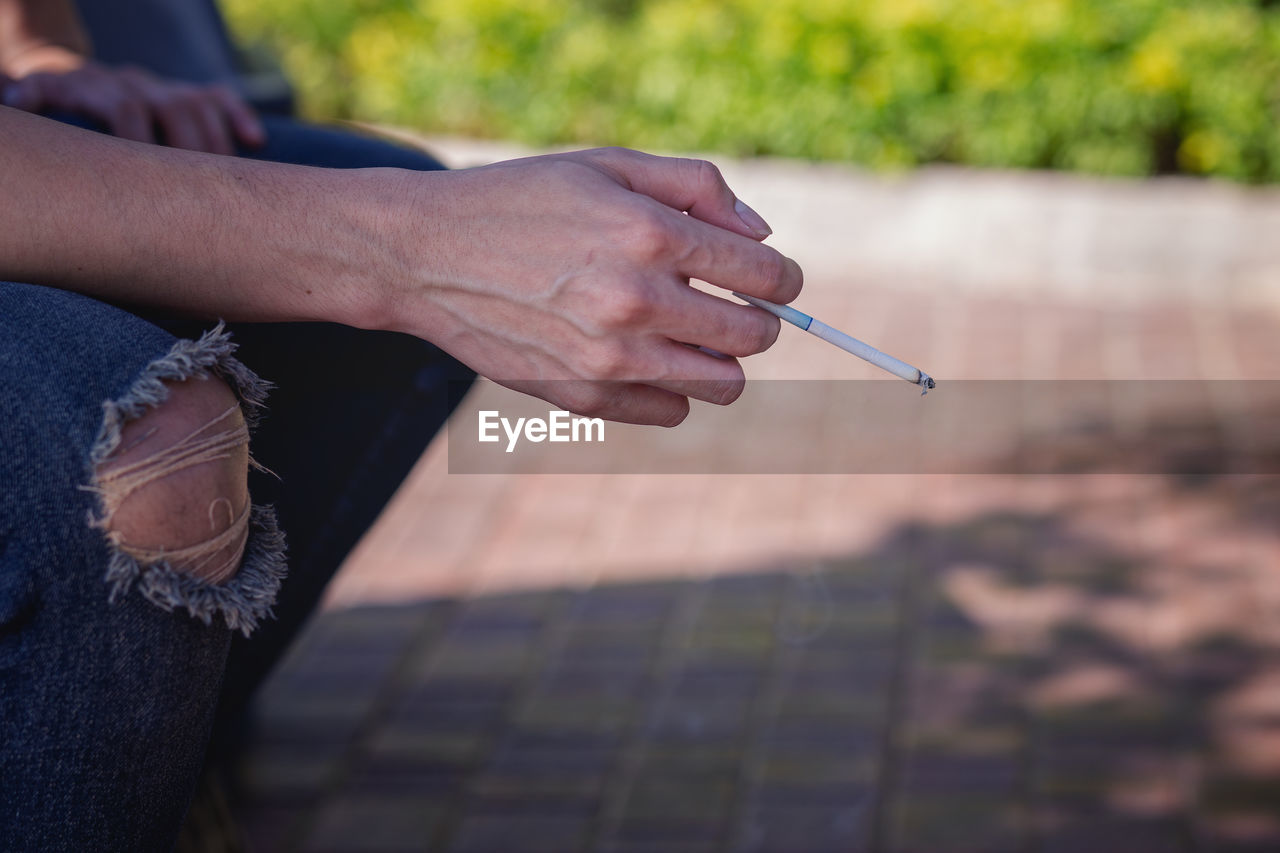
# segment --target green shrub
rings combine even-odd
[[[1002,167],[1057,168],[1126,176],[1178,171],[1252,181],[1280,181],[1280,8],[1261,0],[660,0],[226,0],[235,27],[245,36],[274,43],[313,117],[357,117],[442,132],[511,138],[533,143],[570,142],[843,160],[889,169],[940,161]]]

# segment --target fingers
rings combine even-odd
[[[667,378],[654,381],[653,386],[687,397],[718,405],[727,405],[735,401],[745,388],[745,375],[741,364],[734,358],[715,355],[694,347],[674,344],[665,355],[666,364],[671,373]]]
[[[762,240],[771,234],[772,230],[761,216],[734,195],[715,165],[705,160],[662,157],[624,149],[600,149],[592,153],[602,165],[621,179],[633,190],[704,222],[756,240]]]
[[[787,303],[798,297],[803,285],[803,273],[797,264],[774,249],[755,240],[679,213],[651,199],[644,199],[651,209],[630,221],[625,232],[627,242],[637,261],[656,268],[665,268],[685,279],[697,279],[729,291],[737,291],[778,303]]]
[[[173,147],[219,154],[229,155],[234,153],[234,145],[221,115],[214,106],[190,92],[171,92],[153,98],[153,113],[155,120],[162,130],[165,141]]]
[[[235,150],[229,118],[224,114],[221,101],[215,98],[212,89],[179,84],[159,79],[138,70],[125,69],[116,77],[130,90],[134,102],[148,113],[149,120],[160,128],[165,142],[173,147],[232,156]]]
[[[642,232],[637,242],[655,259],[679,258],[677,273],[729,290],[735,290],[775,302],[788,303],[799,294],[804,280],[798,264],[759,242],[772,232],[759,214],[737,199],[714,164],[699,160],[661,157],[623,149],[600,149],[582,154],[628,188],[662,206],[654,213],[687,214],[659,216],[636,223]]]
[[[234,135],[239,142],[250,147],[259,147],[266,143],[266,134],[261,122],[253,111],[239,96],[222,86],[215,86],[207,91],[211,99],[221,109],[223,114],[230,122]]]
[[[627,382],[611,382],[565,381],[526,383],[517,381],[501,383],[514,389],[540,397],[567,411],[589,417],[598,417],[615,422],[672,427],[679,425],[688,415],[691,406],[686,396],[653,385]]]
[[[699,291],[687,286],[681,285],[677,298],[678,309],[667,316],[662,330],[671,339],[710,349],[728,356],[745,357],[761,353],[770,348],[777,339],[780,329],[780,321],[770,314]]]
[[[20,80],[12,80],[6,79],[3,91],[0,96],[6,106],[25,111],[33,111],[39,108],[40,98],[38,90],[39,84],[37,78],[28,77]]]
[[[111,68],[91,63],[65,73],[34,73],[5,85],[3,95],[5,104],[30,112],[57,110],[81,114],[101,122],[112,135],[140,142],[162,141],[174,147],[227,155],[236,154],[236,141],[255,147],[265,142],[265,134],[253,111],[236,95],[223,87],[203,87],[157,78],[136,68]]]
[[[727,290],[734,290],[781,304],[789,303],[799,295],[803,286],[803,273],[798,264],[770,247],[745,239],[709,224],[687,218],[681,224],[682,238],[687,242],[677,271],[686,277],[700,280]]]
[[[661,357],[665,363],[662,369],[669,374],[665,378],[640,381],[561,380],[534,382],[509,381],[502,384],[538,396],[576,414],[619,422],[673,427],[682,422],[690,412],[690,398],[718,405],[727,405],[735,401],[745,389],[745,374],[736,359],[713,355],[675,342],[668,342]]]

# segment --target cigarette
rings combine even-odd
[[[733,292],[734,296],[804,330],[833,345],[922,388],[922,395],[937,386],[934,379],[917,368],[878,350],[863,342],[789,306],[777,304],[737,292]]]

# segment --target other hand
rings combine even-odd
[[[48,47],[26,59],[22,72],[0,82],[4,86],[0,95],[5,105],[30,112],[67,112],[100,121],[114,136],[146,143],[160,143],[183,149],[229,155],[235,154],[237,143],[256,148],[265,141],[264,131],[253,111],[240,97],[225,87],[197,85],[164,79],[137,68],[106,66],[64,48]]]

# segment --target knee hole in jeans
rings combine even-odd
[[[95,469],[95,489],[101,497],[103,512],[98,523],[111,543],[144,566],[166,561],[173,570],[213,583],[224,583],[238,572],[248,535],[250,505],[247,482],[249,460],[247,427],[236,396],[223,381],[212,378],[196,378],[165,384],[170,394],[164,402],[123,426],[119,445]]]

